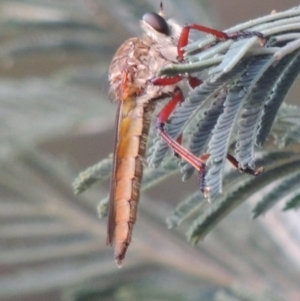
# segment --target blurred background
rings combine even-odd
[[[142,195],[134,237],[122,269],[117,268],[113,259],[113,250],[106,245],[106,221],[98,219],[96,206],[109,192],[109,181],[97,185],[82,195],[74,196],[71,184],[80,171],[106,157],[112,152],[114,119],[116,107],[107,97],[107,69],[114,52],[124,40],[140,33],[139,20],[145,12],[158,10],[160,0],[0,0],[0,7],[0,161],[0,300],[212,300],[300,300],[300,230],[299,212],[282,213],[281,208],[275,208],[264,217],[253,221],[249,215],[251,200],[238,208],[225,219],[196,247],[189,244],[185,237],[186,225],[168,231],[165,220],[177,203],[189,194],[190,188],[198,184],[195,179],[183,184],[177,175]],[[164,0],[166,15],[175,18],[182,23],[194,22],[220,29],[270,13],[274,9],[280,11],[300,4],[295,0],[278,1],[198,0]],[[299,104],[299,81],[289,94],[287,102]]]

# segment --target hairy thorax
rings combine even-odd
[[[145,36],[141,38],[132,38],[127,40],[118,50],[109,68],[109,79],[114,94],[117,99],[122,101],[125,98],[133,96],[134,97],[143,96],[144,101],[154,99],[158,99],[166,96],[174,90],[175,86],[156,86],[151,83],[151,80],[158,75],[160,70],[167,65],[176,62],[177,51],[176,46],[168,41],[165,43],[158,43],[148,36]]]

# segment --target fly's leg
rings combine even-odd
[[[255,31],[239,31],[232,33],[227,34],[227,33],[204,26],[197,24],[185,24],[181,32],[177,46],[178,60],[181,63],[184,59],[184,52],[183,48],[188,44],[189,34],[191,29],[198,30],[198,31],[210,34],[221,40],[227,40],[231,39],[235,40],[241,38],[246,38],[254,36],[260,37],[259,38],[264,41],[265,39],[264,35],[262,33]]]
[[[181,90],[177,87],[174,93],[172,98],[157,116],[156,126],[159,134],[162,138],[175,153],[178,157],[179,156],[189,163],[198,171],[199,175],[199,179],[200,183],[204,183],[205,173],[205,161],[199,158],[184,148],[181,144],[181,136],[175,140],[166,133],[164,127],[170,116],[170,115],[178,104],[184,100],[184,98]],[[205,188],[204,185],[200,185],[203,193]]]
[[[175,75],[177,76],[167,77],[156,77],[151,80],[152,84],[160,86],[175,85],[181,81],[181,80],[186,79],[188,80],[190,87],[194,89],[196,87],[202,84],[202,82],[199,78],[191,76]]]
[[[190,76],[185,77],[181,75],[176,75],[178,76],[168,77],[163,77],[165,78],[157,77],[152,79],[151,82],[155,85],[163,86],[170,85],[175,85],[181,81],[182,79],[187,78],[190,86],[194,88],[198,86],[202,83],[202,81],[196,77]],[[161,120],[164,120],[165,123],[168,120],[170,115],[173,111],[178,103],[183,102],[184,98],[180,89],[178,88],[177,88],[173,97],[161,112]],[[182,138],[182,133],[176,140],[177,142],[181,144]],[[175,154],[177,154],[176,151]]]
[[[226,157],[228,161],[232,164],[233,167],[243,173],[248,174],[253,176],[257,176],[261,174],[264,170],[263,166],[256,169],[255,170],[248,167],[244,169],[239,167],[239,163],[235,157],[228,153]],[[210,154],[208,153],[203,153],[200,157],[201,160],[205,162],[207,161],[210,156]]]
[[[264,170],[264,168],[262,167],[260,167],[254,170],[248,167],[248,168],[243,169],[239,167],[239,164],[235,157],[229,154],[227,154],[227,158],[228,160],[235,168],[243,173],[249,174],[250,175],[257,176],[261,174]]]

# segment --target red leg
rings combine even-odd
[[[233,33],[228,34],[222,31],[216,30],[211,28],[196,24],[189,24],[184,26],[181,32],[178,43],[177,47],[178,59],[179,62],[183,61],[184,51],[182,48],[186,46],[188,42],[189,34],[190,30],[193,29],[206,33],[211,34],[216,37],[222,40],[234,39],[243,38],[254,36],[256,36],[262,39],[265,39],[263,34],[260,33],[255,31],[251,32],[244,31],[240,31]]]
[[[230,163],[237,169],[244,173],[256,176],[261,174],[264,170],[264,168],[262,167],[257,168],[259,169],[253,170],[250,168],[243,169],[239,168],[239,165],[237,160],[236,159],[236,158],[229,154],[227,154],[227,158]]]
[[[158,119],[157,124],[157,128],[160,135],[169,146],[171,148],[176,152],[176,154],[192,165],[197,171],[201,173],[205,171],[205,162],[191,153],[183,147],[175,140],[168,135],[164,130],[164,123],[162,122]]]
[[[158,116],[158,119],[163,123],[164,123],[169,119],[170,115],[174,110],[178,103],[182,102],[184,99],[182,92],[180,89],[181,88],[176,88],[172,98],[167,104],[161,111]]]
[[[160,135],[163,139],[176,154],[191,164],[196,170],[202,174],[205,169],[205,163],[201,159],[194,155],[184,148],[181,144],[181,137],[179,137],[178,141],[175,140],[167,134],[164,130],[164,125],[167,121],[178,103],[184,100],[182,92],[179,88],[176,88],[175,92],[172,98],[166,106],[162,110],[159,114],[157,118],[157,124],[156,122],[157,129]]]
[[[196,88],[196,87],[201,85],[203,82],[203,81],[196,77],[190,76],[188,76],[188,80],[189,84],[192,89]]]
[[[176,89],[172,98],[162,110],[159,115],[159,120],[164,123],[168,120],[170,115],[173,111],[177,105],[179,103],[183,101],[184,99],[182,92],[179,88],[176,88]],[[180,75],[177,75],[177,76],[161,78],[162,77],[157,77],[152,79],[151,82],[155,85],[163,86],[170,85],[174,85],[181,81],[184,77]],[[202,83],[202,81],[196,77],[188,76],[188,80],[191,87],[194,88]],[[180,135],[176,140],[179,145],[181,145],[182,141],[182,134],[180,134]],[[181,156],[182,155],[178,154],[174,149],[176,157],[177,156]]]
[[[186,46],[188,43],[189,33],[191,29],[195,29],[206,33],[212,34],[217,37],[220,38],[225,39],[227,38],[227,34],[220,31],[215,30],[207,27],[195,24],[188,24],[190,25],[185,25],[182,30],[180,35],[177,47],[178,59],[179,61],[183,61],[184,50],[182,48]]]
[[[172,98],[167,104],[161,111],[158,116],[159,120],[164,123],[169,119],[170,115],[174,110],[178,103],[182,102],[184,99],[182,92],[179,88],[176,88],[176,89]],[[182,140],[182,134],[180,134],[180,135],[176,140],[181,146]],[[175,155],[178,156],[178,155],[175,151]]]
[[[229,154],[227,154],[227,160],[232,164],[234,168],[242,172],[250,175],[257,176],[261,174],[264,170],[263,166],[255,170],[253,170],[249,168],[243,169],[239,168],[239,164],[235,157]],[[200,157],[201,160],[205,162],[207,161],[210,156],[210,154],[208,153],[203,153]]]
[[[181,81],[184,77],[185,76],[179,75],[175,75],[177,76],[167,77],[156,77],[152,79],[151,80],[152,84],[160,86],[163,86],[174,85]]]
[[[180,75],[176,75],[178,76],[166,77],[162,77],[164,78],[158,77],[156,77],[151,80],[151,82],[155,85],[161,86],[174,85],[181,81],[182,79],[187,78],[189,83],[189,84],[193,89],[201,84],[202,84],[202,80],[199,79],[199,78],[191,76],[187,76],[187,77]]]

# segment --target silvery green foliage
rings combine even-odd
[[[228,191],[235,196],[235,189],[239,190],[239,185],[231,187],[228,183],[223,188],[223,181],[228,182],[224,176],[227,152],[233,153],[237,161],[237,168],[241,171],[255,170],[256,166],[266,166],[267,159],[257,161],[256,157],[277,158],[276,153],[262,153],[257,147],[263,146],[269,136],[275,137],[277,142],[283,144],[281,137],[285,137],[286,144],[299,141],[299,119],[292,117],[299,112],[298,108],[281,104],[299,72],[300,58],[300,7],[296,7],[287,11],[274,14],[244,23],[228,30],[227,34],[242,30],[251,31],[259,31],[266,37],[265,42],[255,35],[250,37],[246,36],[235,40],[220,41],[210,36],[187,46],[186,58],[187,64],[173,65],[162,70],[162,74],[169,76],[180,73],[201,74],[203,82],[200,86],[190,91],[184,102],[176,108],[171,117],[165,126],[165,130],[171,137],[176,138],[182,133],[188,133],[188,138],[184,137],[184,142],[188,150],[198,156],[207,152],[210,156],[206,163],[204,181],[199,183],[200,189],[205,190],[205,197],[215,201],[214,207],[217,212],[221,206],[217,199],[223,199],[222,204],[226,204]],[[154,178],[157,183],[176,170],[175,161],[170,159],[169,147],[163,140],[157,137],[149,150],[148,163],[151,168],[146,170],[143,189],[150,187]],[[183,161],[180,165],[184,181],[191,177],[194,168],[190,164]],[[182,203],[186,217],[181,212],[179,220],[183,220],[195,212],[194,205],[188,211],[189,204],[194,204],[188,199]],[[106,215],[108,198],[101,201],[101,216]],[[244,188],[244,181],[251,183],[257,180],[247,176],[239,178]],[[169,220],[171,225],[179,223],[173,215]],[[266,176],[269,180],[270,174],[266,173],[259,176],[260,179]],[[284,165],[285,159],[276,159]],[[167,168],[168,164],[173,161],[171,169]],[[162,174],[160,168],[164,170]]]

